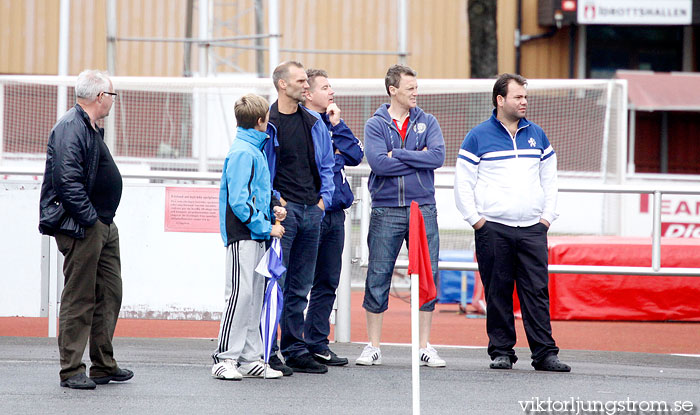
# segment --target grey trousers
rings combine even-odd
[[[225,308],[222,315],[218,339],[218,347],[212,355],[215,364],[227,359],[237,360],[241,362],[259,361],[263,353],[263,345],[260,330],[260,319],[264,294],[265,282],[265,277],[256,273],[255,268],[265,252],[265,243],[249,240],[242,240],[231,244],[227,247],[226,268]]]
[[[84,351],[89,338],[90,345],[89,352],[91,361],[90,376],[100,377],[114,374],[118,369],[117,363],[114,359],[112,341],[122,300],[122,281],[118,229],[114,223],[107,225],[98,220],[92,227],[85,229],[85,239],[77,239],[61,234],[55,236],[58,249],[65,257],[63,270],[65,279],[59,316],[58,342],[61,368],[60,373],[61,381],[85,371],[86,366],[82,361]]]

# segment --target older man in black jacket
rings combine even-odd
[[[113,221],[122,194],[122,177],[103,139],[103,130],[94,123],[107,116],[117,95],[106,73],[87,69],[79,75],[75,87],[77,104],[62,117],[52,129],[48,142],[46,164],[40,199],[40,233],[55,236],[57,247],[65,258],[64,267],[65,285],[62,293],[59,320],[60,386],[76,389],[94,389],[97,384],[105,384],[111,381],[126,381],[133,377],[133,371],[119,368],[113,356],[112,340],[121,304],[122,288],[118,230]],[[88,340],[90,340],[90,378],[85,375],[86,366],[81,360]]]

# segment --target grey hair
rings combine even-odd
[[[75,86],[75,94],[77,98],[94,101],[100,93],[108,91],[110,83],[107,72],[96,70],[85,70],[79,74]]]

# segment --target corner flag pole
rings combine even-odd
[[[411,284],[411,341],[412,345],[411,350],[412,372],[412,411],[413,415],[420,415],[420,383],[419,360],[419,273],[410,274]]]

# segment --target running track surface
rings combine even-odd
[[[553,335],[560,349],[687,354],[700,354],[700,323],[668,322],[579,321],[552,321]],[[430,341],[436,345],[456,345],[485,347],[488,342],[483,316],[470,314],[468,319],[464,314],[459,314],[459,307],[455,304],[438,304],[434,313]],[[114,336],[121,337],[168,338],[217,338],[219,321],[128,319],[119,319]],[[410,309],[407,302],[392,296],[390,300],[389,310],[385,312],[382,336],[382,343],[410,343]],[[0,317],[0,336],[47,337],[48,318],[12,317]],[[364,292],[352,292],[351,342],[366,342],[365,313],[361,306]],[[518,341],[516,347],[528,347],[521,320],[516,320]]]

